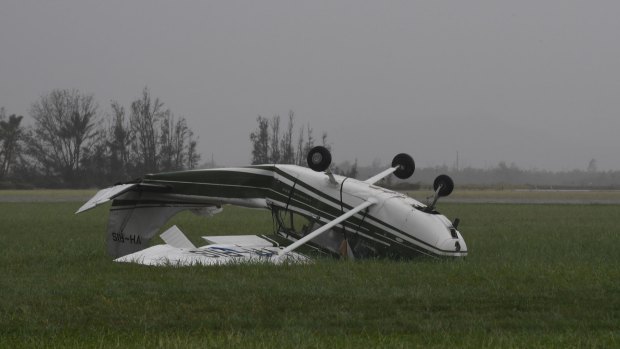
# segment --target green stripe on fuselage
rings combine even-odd
[[[262,175],[255,173],[244,172],[229,170],[198,170],[194,171],[186,171],[163,173],[144,176],[144,182],[149,183],[159,183],[172,185],[171,193],[176,194],[202,196],[234,198],[243,199],[262,198],[266,197],[266,192],[272,187],[273,181],[273,176]]]

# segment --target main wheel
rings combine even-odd
[[[405,153],[400,153],[395,156],[392,162],[392,167],[398,166],[398,169],[394,172],[395,176],[401,179],[406,179],[410,177],[414,173],[415,169],[415,163],[412,157]]]
[[[322,146],[314,146],[309,152],[307,158],[308,167],[317,172],[322,172],[328,169],[331,163],[331,155],[328,149]]]
[[[450,195],[454,188],[454,183],[452,179],[448,176],[443,174],[435,178],[433,185],[434,191],[438,191],[437,190],[441,185],[441,188],[438,194],[441,198],[442,197]]]

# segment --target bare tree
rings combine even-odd
[[[296,164],[302,166],[304,165],[303,153],[304,149],[304,129],[303,125],[300,129],[300,130],[297,147]]]
[[[157,124],[160,120],[168,115],[170,111],[164,108],[162,103],[157,97],[153,101],[147,86],[143,90],[141,98],[136,100],[131,103],[130,118],[130,125],[133,138],[132,144],[132,148],[135,158],[133,161],[137,166],[136,170],[138,174],[154,172],[158,171],[158,161],[157,157],[159,150]]]
[[[0,108],[0,168],[0,180],[8,176],[16,158],[20,150],[20,141],[22,137],[23,130],[20,124],[23,118],[23,116],[10,115],[6,121],[6,117],[4,108]]]
[[[91,146],[84,149],[84,151],[81,162],[81,173],[85,175],[82,178],[82,185],[87,185],[106,186],[110,184],[110,177],[117,178],[119,177],[118,169],[111,166],[111,158],[108,143],[108,135],[106,129],[100,129],[89,141],[91,142]]]
[[[188,145],[186,162],[186,168],[193,169],[197,167],[200,160],[200,154],[196,151],[197,146],[197,142],[194,138],[193,132],[189,129],[188,136]],[[212,155],[212,164],[214,163]]]
[[[307,125],[307,138],[304,144],[302,153],[300,154],[301,160],[300,158],[301,163],[299,164],[305,164],[305,160],[307,155],[309,152],[314,146],[313,129],[311,128],[309,122]]]
[[[294,115],[293,111],[289,111],[289,118],[286,133],[282,136],[280,148],[281,154],[281,163],[288,164],[295,164],[295,153],[293,145],[293,137],[294,119]]]
[[[275,115],[271,120],[271,137],[270,158],[270,162],[275,164],[280,163],[281,159],[280,140],[280,115]]]
[[[179,170],[183,169],[186,162],[186,158],[188,153],[188,138],[190,131],[184,118],[179,118],[175,124],[173,136],[172,138],[173,142],[172,152],[173,156],[173,170]]]
[[[109,129],[108,133],[109,135],[107,144],[110,152],[110,168],[115,172],[118,177],[123,178],[129,175],[130,148],[132,140],[130,125],[126,122],[125,115],[125,109],[116,102],[112,102],[111,105],[113,113],[112,120],[112,124]]]
[[[270,120],[259,115],[257,118],[258,127],[254,131],[250,133],[250,140],[252,144],[252,164],[265,164],[269,163],[296,164],[302,166],[306,166],[306,156],[309,151],[315,144],[315,140],[313,136],[313,130],[309,124],[300,128],[296,148],[293,144],[294,115],[293,111],[289,111],[289,118],[286,132],[280,138],[280,116],[276,115]],[[331,149],[327,139],[327,133],[322,133],[322,144],[329,149]]]
[[[186,162],[187,150],[188,144],[186,143],[190,131],[184,118],[181,118],[175,122],[174,116],[170,113],[162,118],[161,123],[159,154],[160,166],[159,170],[168,171],[183,169]]]
[[[160,125],[159,142],[159,152],[158,154],[159,166],[158,170],[168,171],[172,170],[174,166],[173,164],[174,160],[173,160],[175,152],[174,127],[174,120],[172,115],[168,114],[166,117],[162,118]]]
[[[93,142],[93,137],[97,132],[98,118],[97,111],[98,107],[92,95],[82,94],[77,90],[55,89],[48,94],[43,96],[31,106],[31,114],[35,121],[35,125],[28,138],[28,146],[29,154],[38,161],[39,165],[46,171],[59,174],[65,183],[71,185],[76,185],[78,182],[84,150],[88,151]]]
[[[253,146],[252,155],[252,164],[265,164],[269,163],[269,120],[259,115],[257,118],[258,127],[255,131],[250,134],[250,140]]]
[[[120,164],[125,164],[130,175],[137,176],[153,172],[181,170],[185,168],[196,168],[201,155],[197,153],[197,140],[188,126],[185,118],[181,117],[177,119],[171,111],[164,107],[164,103],[158,98],[153,99],[147,87],[145,87],[140,98],[131,103],[129,125],[125,125],[124,116],[124,109],[113,101],[112,106],[114,113],[114,125],[110,137],[111,157]]]

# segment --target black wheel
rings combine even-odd
[[[401,179],[406,179],[410,177],[414,173],[415,169],[415,163],[412,157],[405,153],[400,153],[395,156],[392,162],[392,167],[398,166],[398,169],[394,172],[395,176]]]
[[[308,167],[315,171],[320,172],[327,170],[331,163],[331,155],[328,149],[322,146],[316,146],[310,150],[307,156]]]
[[[448,176],[443,174],[441,175],[440,175],[434,180],[433,187],[436,192],[441,185],[441,189],[440,189],[438,194],[441,198],[442,197],[450,195],[454,188],[454,183],[452,179]]]

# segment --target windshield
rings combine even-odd
[[[277,207],[272,207],[272,214],[274,218],[276,231],[287,234],[301,237],[314,230],[319,226],[314,219],[312,219],[304,215]]]

